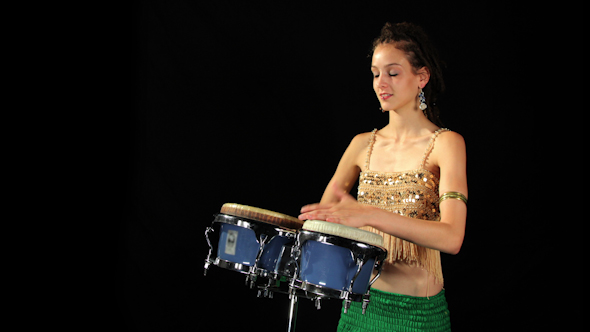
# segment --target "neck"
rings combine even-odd
[[[428,120],[424,113],[419,108],[415,107],[415,109],[402,109],[389,111],[389,124],[382,129],[393,138],[400,140],[405,140],[406,138],[419,137],[430,133],[438,128],[438,127]]]

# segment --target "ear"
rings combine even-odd
[[[417,75],[419,79],[419,87],[423,89],[429,81],[430,75],[430,73],[427,67],[425,66],[418,70]]]

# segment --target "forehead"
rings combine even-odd
[[[409,62],[406,57],[404,52],[398,49],[392,44],[380,44],[373,53],[372,62],[372,67],[384,67],[392,64],[397,65],[401,65],[402,67],[409,66]]]

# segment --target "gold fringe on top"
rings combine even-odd
[[[369,226],[361,227],[361,229],[381,235],[383,238],[383,247],[388,250],[388,256],[385,263],[389,264],[393,264],[397,262],[402,262],[411,266],[417,266],[426,270],[435,277],[436,283],[443,285],[444,281],[442,271],[442,267],[440,255],[440,251],[420,246],[405,240],[395,237]]]

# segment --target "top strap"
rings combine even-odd
[[[370,141],[369,142],[369,146],[367,152],[365,164],[365,168],[368,172],[369,169],[369,166],[370,158],[375,140],[376,132],[377,132],[377,128],[375,128],[371,133]]]
[[[450,131],[449,129],[445,128],[439,128],[438,130],[434,132],[432,136],[425,152],[422,160],[420,166],[421,169],[425,169],[425,166],[428,158],[431,152],[434,147],[434,143],[439,134],[446,131]]]

